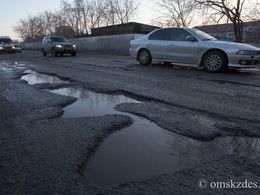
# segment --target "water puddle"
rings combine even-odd
[[[13,63],[5,61],[1,61],[0,64],[0,70],[7,72],[11,72],[16,69],[21,69],[19,70],[25,69],[25,65],[21,63],[15,62]]]
[[[62,89],[50,91],[56,94],[64,95],[78,98],[78,101],[64,108],[64,118],[72,118],[96,116],[100,116],[106,114],[123,114],[128,115],[135,120],[132,126],[116,132],[111,135],[102,143],[88,163],[85,172],[89,182],[103,187],[120,184],[125,182],[142,180],[168,173],[172,173],[182,169],[191,167],[199,163],[224,154],[237,154],[249,156],[252,158],[260,157],[260,143],[258,139],[242,138],[231,137],[227,138],[220,138],[210,142],[201,142],[182,136],[175,134],[163,129],[146,119],[129,114],[118,112],[113,109],[117,104],[128,102],[139,102],[123,95],[113,95],[101,94],[80,88],[66,88]]]
[[[137,103],[138,101],[135,100],[122,95],[112,95],[100,94],[87,90],[80,88],[62,88],[64,89],[60,89],[51,91],[53,93],[61,95],[74,97],[78,99],[75,103],[68,106],[64,108],[64,113],[63,117],[66,118],[77,118],[84,117],[101,116],[111,114],[118,114],[118,112],[114,110],[114,107],[118,104],[124,103],[131,102]]]
[[[126,182],[136,181],[140,181],[164,174],[170,174],[182,169],[190,168],[201,163],[225,154],[234,154],[243,155],[254,159],[260,157],[260,144],[259,139],[249,139],[233,137],[218,139],[212,142],[201,142],[180,136],[162,129],[149,121],[138,118],[132,126],[117,132],[108,137],[97,150],[88,163],[85,173],[89,182],[104,187],[106,187]]]
[[[243,155],[253,159],[260,159],[260,144],[259,139],[231,137],[216,139],[210,142],[202,142],[173,133],[163,129],[146,119],[129,114],[116,111],[113,109],[117,104],[129,102],[139,103],[137,100],[121,95],[110,95],[97,93],[81,88],[66,88],[51,91],[53,93],[61,95],[76,97],[78,101],[64,108],[64,113],[63,118],[74,118],[95,116],[99,116],[107,114],[122,114],[127,115],[134,119],[133,125],[120,131],[114,133],[104,140],[104,141],[97,149],[94,155],[90,159],[85,170],[85,174],[89,182],[103,187],[107,186],[116,185],[126,182],[143,180],[163,174],[172,173],[181,169],[188,168],[207,160],[226,154],[234,154]],[[30,78],[34,83],[43,82],[47,82],[55,80],[52,76],[32,72]]]
[[[57,83],[67,83],[67,81],[63,80],[62,79],[58,77],[53,75],[49,75],[40,73],[30,70],[27,70],[23,72],[27,75],[22,76],[21,79],[27,81],[29,85],[39,84],[46,83],[54,84]]]
[[[12,61],[7,61],[3,60],[2,62],[1,60],[1,66],[5,66],[16,67],[25,67],[25,65],[26,67],[25,62],[19,62],[15,61],[11,62]]]
[[[8,72],[13,70],[13,69],[5,66],[1,66],[0,69],[1,70]]]

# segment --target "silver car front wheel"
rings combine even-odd
[[[148,65],[151,64],[152,60],[151,54],[150,53],[147,49],[142,49],[144,50],[139,51],[137,59],[138,60],[140,64],[144,65]]]
[[[212,51],[208,53],[204,56],[203,63],[205,69],[210,72],[218,72],[224,70],[227,66],[227,60],[225,56],[222,52],[218,51]]]

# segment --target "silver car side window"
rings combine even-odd
[[[156,31],[152,34],[150,35],[148,39],[151,40],[159,40],[170,41],[171,39],[171,30],[169,29],[162,29],[157,31]]]
[[[186,41],[187,36],[192,36],[190,33],[183,29],[175,28],[177,29],[171,29],[171,40],[174,41]]]

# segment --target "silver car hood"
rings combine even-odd
[[[202,43],[211,47],[226,49],[230,49],[245,50],[256,50],[260,51],[260,48],[259,48],[249,45],[241,43],[230,42],[222,41],[202,41]]]

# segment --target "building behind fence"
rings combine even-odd
[[[225,24],[208,25],[204,26],[198,26],[194,27],[205,32],[221,40],[232,41],[235,39],[234,31],[232,23],[229,23]],[[260,20],[257,21],[245,22],[244,21],[243,27],[243,31],[244,35],[243,38],[243,42],[247,43],[256,44],[260,44]]]

